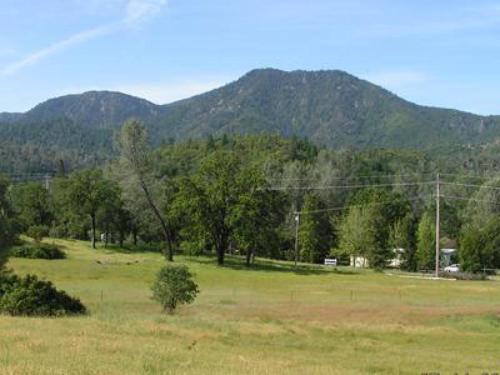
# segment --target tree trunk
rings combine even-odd
[[[249,248],[246,253],[246,266],[249,267],[250,267],[252,255],[252,252]]]
[[[137,230],[138,229],[134,228],[132,233],[133,237],[133,242],[134,246],[137,246]]]
[[[167,229],[164,226],[163,230],[164,229],[165,240],[167,247],[167,252],[165,255],[167,259],[169,262],[173,262],[173,245],[169,234]]]
[[[223,233],[219,235],[218,241],[216,241],[217,262],[219,266],[224,264],[225,253],[227,249],[228,245],[229,234]]]
[[[96,249],[96,221],[95,214],[92,214],[91,217],[91,244],[93,249]]]
[[[224,260],[225,250],[222,248],[218,248],[217,251],[217,261],[218,265],[222,265],[224,264]]]
[[[164,234],[165,240],[167,247],[167,254],[165,254],[168,261],[173,262],[173,246],[168,227],[166,222],[162,216],[159,210],[154,203],[148,188],[144,180],[140,178],[141,187],[145,195],[147,201],[154,214],[160,223]]]

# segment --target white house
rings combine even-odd
[[[403,255],[405,251],[403,248],[392,248],[393,256],[389,261],[388,266],[394,268],[399,268],[403,261]],[[357,268],[364,268],[369,267],[369,261],[365,257],[358,255],[350,255],[350,266]]]
[[[350,255],[350,265],[351,267],[360,268],[364,268],[369,267],[369,263],[367,259],[365,257],[357,255]]]

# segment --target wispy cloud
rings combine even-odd
[[[125,23],[133,25],[144,21],[155,15],[160,12],[163,6],[166,5],[167,0],[129,0],[126,9],[126,16],[124,20]]]
[[[5,77],[13,75],[25,67],[33,65],[50,56],[69,48],[96,38],[113,33],[125,28],[133,27],[144,22],[160,12],[162,8],[167,2],[167,0],[129,0],[126,2],[125,15],[117,22],[107,24],[83,31],[56,42],[46,47],[31,53],[19,60],[15,61],[0,69],[0,77]]]
[[[105,26],[99,27],[82,32],[71,36],[63,40],[57,42],[43,49],[36,51],[21,59],[4,67],[0,72],[0,76],[9,76],[28,66],[33,65],[47,57],[70,47],[95,38],[112,32],[117,27],[112,25],[107,25]]]

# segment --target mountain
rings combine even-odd
[[[89,128],[98,129],[114,128],[120,126],[125,121],[131,117],[136,117],[146,121],[158,115],[159,106],[140,98],[135,97],[116,92],[102,91],[92,91],[77,95],[68,95],[46,101],[38,105],[23,115],[22,122],[46,122],[61,119],[65,119]]]
[[[160,130],[178,138],[205,136],[209,134],[274,132],[286,136],[296,135],[309,138],[318,143],[332,147],[400,147],[423,148],[443,143],[474,143],[489,139],[500,134],[500,118],[484,117],[454,110],[425,107],[408,102],[380,87],[341,71],[320,71],[314,72],[300,71],[288,72],[272,69],[264,69],[250,72],[237,81],[205,94],[165,106],[165,113],[159,123]]]
[[[1,113],[0,114],[0,123],[14,123],[19,121],[22,119],[23,115],[22,113],[13,113],[3,112]]]
[[[259,69],[250,72],[239,79],[220,88],[188,99],[165,105],[156,105],[143,99],[115,92],[97,91],[51,99],[22,114],[0,114],[0,146],[4,147],[4,156],[8,158],[5,149],[20,147],[37,150],[35,154],[43,154],[45,149],[50,149],[54,156],[71,154],[83,156],[96,155],[95,164],[110,155],[112,135],[130,116],[141,120],[148,126],[155,144],[172,137],[178,140],[230,133],[248,134],[273,133],[288,136],[306,137],[319,144],[331,147],[380,148],[434,148],[446,145],[475,144],[495,141],[500,135],[500,116],[481,116],[456,110],[426,107],[411,103],[378,86],[341,71],[297,71],[287,72],[274,69]],[[79,165],[81,160],[75,160],[74,164]]]

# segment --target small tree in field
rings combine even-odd
[[[153,295],[153,299],[159,302],[168,313],[173,313],[178,304],[187,304],[192,303],[199,292],[197,284],[192,279],[192,275],[186,266],[182,265],[165,265],[159,272],[155,282],[152,287]]]
[[[47,237],[49,233],[49,229],[47,226],[41,225],[35,225],[30,227],[29,227],[27,231],[27,235],[32,238],[38,244],[42,241],[44,237]]]

